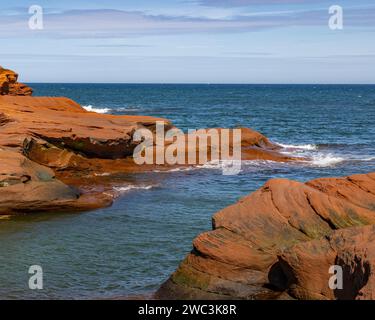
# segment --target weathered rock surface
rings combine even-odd
[[[100,181],[92,181],[98,184],[91,187],[90,179],[82,179],[89,172],[94,179],[96,170],[101,173],[100,161],[106,162],[108,167],[115,166],[118,159],[122,160],[131,154],[135,146],[132,141],[132,133],[139,128],[152,128],[156,121],[164,121],[166,125],[170,125],[167,120],[149,117],[99,115],[85,110],[72,100],[65,98],[52,98],[0,96],[0,170],[1,174],[0,187],[0,214],[11,214],[23,212],[42,211],[64,211],[87,210],[105,206],[111,204],[115,195],[105,188],[99,186]],[[69,175],[64,174],[64,167],[69,166],[70,160],[74,169],[72,173],[74,179],[69,179]],[[74,190],[66,184],[78,187],[87,186],[78,190]],[[77,161],[81,161],[84,165],[75,165]],[[59,174],[55,179],[55,172]]]
[[[155,295],[159,298],[170,299],[287,299],[370,299],[375,295],[373,269],[374,253],[375,219],[375,172],[364,175],[356,175],[344,178],[319,179],[304,183],[281,179],[270,180],[264,187],[214,215],[213,220],[213,230],[199,235],[193,242],[194,249],[181,264],[177,270]],[[330,276],[329,267],[336,264],[344,268],[344,290],[331,290],[328,285]]]
[[[375,278],[373,272],[375,265],[375,225],[361,227],[353,227],[335,231],[330,235],[322,239],[305,242],[296,245],[287,250],[279,257],[282,270],[287,275],[289,290],[290,294],[299,299],[334,299],[351,300],[355,299],[362,300],[375,300]],[[343,271],[343,288],[333,290],[329,288],[328,284],[332,275],[327,272],[332,265],[341,266]]]
[[[18,97],[2,96],[0,100],[0,117],[1,121],[0,140],[0,145],[12,147],[22,147],[26,138],[32,138],[49,143],[58,147],[79,153],[88,158],[93,157],[109,159],[123,158],[132,154],[135,145],[132,138],[133,132],[142,127],[150,128],[158,121],[163,121],[169,126],[168,120],[150,117],[102,115],[87,111],[71,100],[66,98],[26,97]]]
[[[7,69],[3,69],[0,65],[0,95],[9,95],[16,96],[18,95],[23,96],[27,96],[32,95],[33,91],[31,88],[24,84],[17,82],[18,78],[18,74],[13,71]]]
[[[135,164],[131,157],[134,149],[138,143],[133,143],[133,134],[136,130],[144,128],[154,130],[157,121],[164,122],[166,131],[172,127],[171,123],[165,119],[143,116],[122,116],[104,115],[86,111],[73,101],[65,98],[29,97],[18,97],[2,96],[0,100],[0,146],[16,148],[23,151],[28,158],[46,166],[66,172],[90,171],[97,174],[106,173],[147,171],[155,169],[155,165],[148,165],[140,166]],[[242,160],[258,160],[291,161],[298,160],[278,152],[279,147],[273,144],[264,136],[257,132],[247,128],[242,128]],[[199,149],[198,140],[194,149]],[[211,160],[208,149],[208,161]],[[187,153],[189,147],[184,147]],[[165,165],[166,169],[171,166]]]
[[[157,120],[166,124],[166,131],[172,127],[168,120],[144,116],[124,116],[102,115],[84,110],[81,106],[68,98],[0,96],[0,141],[1,153],[8,152],[7,159],[14,157],[14,161],[9,161],[7,166],[0,164],[4,177],[14,175],[22,166],[18,165],[21,154],[24,162],[38,164],[44,166],[44,170],[52,169],[56,178],[52,184],[60,187],[59,192],[54,193],[55,200],[48,198],[49,193],[40,192],[40,198],[38,203],[38,192],[33,193],[28,189],[29,195],[34,201],[32,205],[24,196],[17,198],[16,194],[27,187],[31,187],[35,181],[47,188],[53,185],[37,180],[20,184],[17,188],[12,187],[11,193],[5,193],[10,188],[8,180],[4,180],[1,190],[0,200],[3,213],[12,213],[20,211],[53,210],[60,206],[62,210],[71,206],[75,211],[79,207],[83,210],[88,206],[96,206],[80,200],[90,194],[92,202],[97,197],[97,206],[107,205],[113,200],[109,198],[111,184],[108,178],[101,178],[102,175],[145,171],[155,169],[158,165],[148,165],[140,166],[135,164],[132,157],[133,151],[137,144],[133,142],[133,133],[139,129],[150,129],[154,132]],[[264,136],[252,130],[244,128],[242,132],[242,158],[247,159],[268,159],[278,161],[289,161],[293,159],[277,152],[278,147],[274,145]],[[62,189],[73,191],[61,183],[72,185],[81,189],[81,194],[66,201],[65,195],[57,196]],[[58,199],[64,200],[64,203],[56,204]],[[165,170],[171,166],[165,165]],[[14,162],[14,169],[10,164]],[[102,185],[107,184],[108,188]],[[55,201],[56,205],[51,204]]]
[[[54,172],[50,169],[29,160],[17,152],[0,149],[0,214],[13,214],[40,211],[62,211],[89,210],[108,205],[112,203],[113,198],[108,195],[97,195],[93,198],[89,194],[83,195],[77,190],[66,185],[55,178]]]

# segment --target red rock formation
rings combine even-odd
[[[112,204],[113,197],[105,194],[95,194],[95,198],[91,194],[82,195],[76,190],[66,185],[55,178],[54,172],[50,169],[29,160],[17,152],[0,149],[0,214],[13,214],[39,211],[64,211],[87,210],[94,209]]]
[[[156,169],[169,169],[171,165],[137,165],[133,158],[133,151],[140,142],[134,142],[133,133],[139,129],[150,129],[155,136],[156,122],[165,123],[165,132],[174,126],[166,119],[143,116],[124,116],[104,115],[86,111],[78,104],[67,98],[27,97],[18,95],[31,95],[32,89],[17,83],[17,73],[0,68],[0,145],[2,156],[8,159],[7,165],[0,164],[0,169],[4,178],[0,194],[0,213],[12,213],[24,210],[31,211],[52,209],[56,211],[58,207],[63,210],[70,206],[75,210],[110,204],[114,195],[111,179],[102,177],[111,174],[121,174],[131,172],[142,172]],[[294,161],[299,159],[289,157],[279,152],[280,147],[271,143],[266,137],[251,129],[241,128],[242,138],[241,142],[242,160],[253,160]],[[43,170],[54,176],[52,183],[41,180],[36,175],[24,174],[33,178],[25,181],[11,178],[20,176],[16,173],[34,166],[38,171]],[[15,195],[23,189],[28,190],[30,199],[24,202]],[[182,150],[199,153],[199,144],[191,147],[185,144]],[[210,142],[207,149],[208,158],[196,164],[204,164],[211,159]],[[40,185],[40,201],[38,202],[38,193],[31,187],[36,183]],[[79,193],[73,193],[67,185],[73,185],[79,189]],[[54,192],[42,194],[49,185]],[[17,181],[17,187],[10,186],[11,181]],[[87,203],[88,199],[95,202],[95,196],[97,204]],[[71,199],[65,199],[68,189]],[[14,169],[11,164],[14,156]],[[220,139],[223,132],[220,128]],[[154,143],[150,148],[156,148]],[[231,143],[229,149],[234,149]]]
[[[0,113],[3,124],[0,131],[0,145],[22,148],[26,138],[34,138],[40,141],[47,142],[63,149],[67,149],[85,156],[108,159],[123,158],[132,154],[135,145],[132,138],[133,132],[138,129],[155,126],[155,121],[163,121],[169,126],[169,120],[144,116],[124,116],[102,115],[92,112],[88,112],[72,100],[65,98],[30,97],[16,97],[2,96],[0,100]]]
[[[288,279],[289,292],[296,298],[301,299],[312,299],[373,300],[375,299],[375,278],[373,272],[375,265],[375,225],[361,227],[353,227],[335,231],[330,235],[324,238],[307,242],[303,242],[296,245],[283,252],[279,258],[281,267]],[[332,274],[328,273],[329,268],[334,265],[341,266],[343,271],[343,288],[332,290],[328,284]]]
[[[104,174],[122,174],[128,172],[139,172],[156,169],[157,165],[136,165],[133,160],[133,151],[139,142],[135,143],[133,137],[134,132],[139,129],[146,128],[155,131],[156,121],[164,122],[166,131],[172,127],[171,123],[165,119],[142,116],[124,116],[104,115],[86,111],[80,105],[69,99],[64,98],[0,96],[0,147],[18,157],[17,153],[22,154],[35,163],[53,169],[56,175],[63,183],[76,186],[85,194],[89,193],[93,196],[95,188],[98,199],[98,207],[103,203],[101,193],[111,194],[112,186],[111,181],[106,178],[99,178]],[[258,159],[280,161],[286,161],[297,160],[284,155],[278,152],[279,147],[273,144],[265,137],[259,133],[247,128],[242,128],[242,159]],[[2,212],[14,212],[21,207],[15,201],[13,206],[10,201],[4,201],[8,205],[2,207]],[[75,205],[70,202],[65,202],[73,207],[78,206],[85,208],[86,204],[76,201]],[[3,169],[4,174],[14,174],[10,166]],[[40,208],[47,208],[49,200],[45,199],[45,203],[39,202]],[[29,208],[37,210],[36,203]],[[170,165],[160,166],[167,170]],[[50,202],[51,210],[56,207]],[[1,191],[8,187],[5,183]],[[108,199],[104,199],[104,204],[108,203]],[[0,204],[3,199],[0,193]],[[198,144],[195,149],[198,152]],[[82,198],[81,194],[78,199]]]
[[[0,65],[0,95],[5,95],[18,96],[16,95],[24,96],[28,96],[32,95],[32,89],[26,85],[21,83],[17,82],[18,78],[18,74],[13,71],[5,69],[3,69]]]
[[[47,210],[56,211],[67,210],[71,211],[93,209],[111,204],[115,195],[113,192],[104,192],[103,187],[90,188],[91,181],[82,179],[87,173],[86,169],[91,172],[91,177],[95,178],[96,168],[100,174],[100,161],[106,161],[109,167],[116,165],[115,159],[123,159],[131,154],[135,146],[132,141],[132,133],[139,128],[152,128],[157,120],[162,121],[169,125],[167,120],[149,117],[101,115],[87,111],[71,100],[66,98],[42,98],[1,96],[0,102],[0,214],[10,214],[22,212],[42,211]],[[55,178],[55,174],[50,168],[57,170],[68,166],[69,161],[72,161],[74,179],[70,179],[60,170],[58,177],[64,182]],[[88,186],[79,191],[75,191],[63,183]],[[95,162],[94,157],[98,157],[99,165]],[[74,165],[81,160],[83,165]],[[98,182],[93,179],[92,183]]]
[[[186,134],[180,133],[181,140],[176,138],[174,141],[165,141],[164,148],[160,149],[153,145],[144,149],[154,155],[154,164],[158,156],[163,159],[168,152],[169,147],[175,150],[183,150],[182,161],[185,165],[172,165],[175,166],[187,166],[190,156],[195,157],[193,161],[194,165],[204,165],[211,161],[232,160],[238,155],[234,156],[234,144],[233,131],[221,128],[211,128],[207,129],[201,129],[196,132]],[[241,133],[241,139],[238,143],[239,151],[241,160],[261,160],[279,162],[300,161],[307,160],[304,158],[298,158],[289,156],[280,152],[282,147],[273,143],[262,134],[249,128],[237,128]],[[223,150],[222,145],[223,138],[229,139],[223,144],[228,146],[227,150]],[[170,167],[167,162],[166,167]]]
[[[169,120],[144,116],[123,116],[103,115],[87,111],[71,100],[66,98],[26,97],[13,97],[5,96],[0,98],[0,145],[22,149],[26,145],[25,152],[29,158],[48,166],[57,167],[77,166],[77,171],[80,166],[87,167],[92,166],[93,158],[100,159],[99,163],[111,172],[115,170],[127,171],[125,167],[129,167],[129,161],[125,161],[124,165],[110,167],[113,162],[101,160],[108,159],[122,159],[131,155],[135,146],[132,137],[133,132],[140,128],[154,129],[156,121],[164,122],[167,130],[171,128]],[[277,146],[271,143],[266,137],[250,129],[242,128],[242,155],[244,160],[257,159],[280,161],[289,161],[294,159],[277,152]],[[60,155],[56,159],[56,153]],[[145,168],[137,168],[141,171]]]
[[[157,292],[157,298],[177,299],[277,299],[290,298],[305,299],[364,298],[369,299],[374,296],[373,276],[370,271],[374,261],[372,240],[375,236],[375,227],[367,226],[375,224],[375,173],[364,175],[356,175],[344,178],[319,179],[304,183],[280,179],[270,180],[264,187],[213,216],[213,231],[202,234],[193,241],[194,249],[181,264],[179,268]],[[329,267],[334,264],[341,265],[344,270],[344,291],[333,291],[328,287]]]

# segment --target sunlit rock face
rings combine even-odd
[[[17,82],[18,78],[18,74],[13,71],[6,69],[5,69],[0,66],[0,95],[23,96],[28,96],[32,95],[33,91],[31,88],[24,84]]]
[[[304,183],[283,179],[274,179],[269,181],[260,189],[214,215],[213,220],[213,230],[200,235],[193,241],[193,249],[176,271],[157,293],[157,298],[172,299],[339,299],[374,299],[375,292],[373,270],[375,266],[374,248],[375,232],[375,173],[370,173],[340,178],[323,178]],[[332,266],[339,266],[342,271],[342,289],[329,286],[332,275],[329,271]]]

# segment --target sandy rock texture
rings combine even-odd
[[[193,241],[193,249],[169,280],[158,290],[156,297],[166,299],[342,299],[372,299],[374,295],[374,283],[373,269],[374,265],[375,209],[375,173],[339,178],[323,178],[303,183],[282,179],[270,180],[259,190],[242,199],[237,203],[224,209],[213,216],[213,230],[200,235]],[[344,278],[343,290],[332,290],[329,286],[330,273],[329,268],[333,265],[342,266]]]
[[[0,65],[0,95],[24,96],[28,96],[32,95],[33,91],[31,88],[24,84],[18,82],[18,74],[13,71],[7,69],[3,69]]]

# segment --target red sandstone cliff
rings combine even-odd
[[[24,96],[28,96],[32,95],[32,89],[26,85],[21,83],[17,82],[18,78],[18,74],[13,71],[7,69],[3,69],[0,65],[0,95]]]

